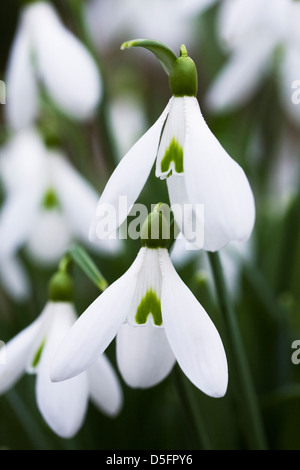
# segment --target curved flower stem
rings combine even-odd
[[[173,67],[177,57],[173,50],[168,47],[164,44],[158,41],[146,39],[135,39],[128,41],[124,42],[121,46],[121,50],[127,49],[133,47],[141,47],[147,49],[154,54],[161,64],[167,75],[169,75]]]
[[[200,414],[199,408],[196,402],[194,394],[192,392],[190,384],[186,380],[178,366],[176,365],[172,374],[173,376],[174,384],[190,425],[193,430],[193,436],[197,447],[202,450],[212,450],[212,445],[211,447],[210,441],[203,424],[203,420]]]
[[[218,253],[208,253],[209,261],[212,269],[217,295],[221,310],[223,314],[230,349],[229,353],[232,361],[232,374],[236,373],[236,378],[239,388],[239,393],[241,400],[241,405],[247,414],[247,430],[249,434],[249,443],[255,450],[263,450],[267,449],[267,444],[257,399],[252,380],[243,344],[237,322],[235,313],[230,302],[227,292],[226,285],[220,260]]]

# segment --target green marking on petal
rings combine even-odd
[[[183,173],[184,169],[183,168],[183,149],[176,140],[174,137],[165,153],[164,157],[161,161],[161,171],[164,173],[168,172],[170,169],[171,162],[173,161],[175,166],[175,172],[178,173]]]
[[[41,344],[36,353],[33,360],[32,365],[33,368],[36,368],[41,358],[42,352],[45,345],[46,339],[44,339]]]
[[[53,188],[49,188],[47,192],[45,194],[42,201],[42,207],[48,210],[51,210],[55,208],[60,208],[60,203],[57,195],[54,189]]]
[[[138,324],[146,324],[147,318],[151,313],[154,320],[154,324],[161,327],[162,323],[161,304],[160,300],[154,291],[150,289],[143,298],[140,303],[138,307],[135,319]]]

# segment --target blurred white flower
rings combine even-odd
[[[114,416],[119,412],[122,405],[122,393],[117,376],[106,356],[102,355],[97,360],[86,372],[77,377],[58,384],[50,381],[50,365],[57,348],[64,337],[75,321],[77,317],[73,304],[69,302],[57,302],[49,301],[40,316],[30,325],[5,345],[5,364],[0,364],[0,394],[3,394],[16,384],[23,374],[27,372],[36,374],[36,385],[35,390],[38,407],[43,417],[52,430],[61,437],[70,438],[74,436],[82,425],[86,414],[89,398],[101,411],[110,416]]]
[[[18,302],[22,302],[28,299],[31,292],[31,288],[29,279],[27,273],[22,264],[20,260],[15,256],[11,256],[6,258],[1,258],[0,265],[0,283],[11,298]]]
[[[61,344],[54,359],[51,375],[53,380],[60,381],[76,376],[88,368],[107,347],[117,334],[117,362],[122,376],[128,385],[135,388],[148,388],[161,382],[170,372],[176,360],[185,374],[193,384],[209,396],[220,397],[226,393],[228,377],[226,356],[220,336],[209,316],[175,271],[166,248],[143,246],[132,265],[124,275],[105,290],[87,309],[79,318]]]
[[[299,32],[300,10],[300,3],[292,0],[223,0],[220,5],[219,16],[217,26],[217,33],[220,37],[221,43],[228,58],[207,92],[206,103],[211,110],[220,112],[234,109],[244,104],[251,98],[258,87],[270,73],[276,73],[279,88],[278,93],[283,107],[287,113],[296,123],[300,124],[300,107],[292,103],[293,83],[300,78],[300,36]]]
[[[39,85],[44,86],[48,94],[62,111],[76,119],[83,120],[91,117],[101,98],[102,88],[101,80],[96,63],[87,49],[61,22],[51,3],[40,1],[23,7],[18,27],[9,58],[6,81],[7,87],[7,104],[5,110],[8,123],[15,131],[33,123],[38,116],[39,110]]]
[[[89,249],[104,255],[113,255],[121,249],[121,241],[117,238],[104,240],[97,244],[91,243],[88,239],[90,221],[93,217],[99,196],[92,186],[75,170],[65,157],[60,152],[47,150],[37,132],[33,128],[21,131],[3,148],[0,157],[0,176],[3,180],[6,196],[0,212],[0,259],[6,259],[14,256],[21,247],[25,247],[36,260],[45,264],[53,264],[58,262],[68,248],[71,240],[77,240],[85,244]]]
[[[179,0],[153,0],[150,2],[146,0],[90,0],[87,4],[87,20],[95,42],[101,49],[124,42],[124,37],[128,38],[133,37],[154,38],[158,41],[169,44],[171,47],[178,48],[182,43],[191,44],[193,41],[194,34],[192,22],[196,15],[201,13],[217,0],[189,0],[188,2]],[[150,53],[148,57],[151,61]]]

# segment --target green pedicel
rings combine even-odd
[[[153,319],[155,325],[159,326],[163,325],[162,324],[161,304],[160,300],[154,291],[150,289],[143,298],[140,303],[138,307],[135,319],[138,324],[145,324],[149,315],[152,314]]]

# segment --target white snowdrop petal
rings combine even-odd
[[[161,265],[163,281],[162,286],[162,309],[163,319],[166,335],[180,367],[192,383],[206,394],[215,397],[221,397],[226,393],[228,378],[227,361],[221,338],[213,323],[203,308],[192,293],[179,277],[172,264],[166,250],[161,250]]]
[[[18,302],[21,302],[29,298],[31,290],[30,282],[29,277],[26,272],[21,263],[16,257],[8,257],[10,258],[1,259],[0,266],[0,281],[6,290],[12,298]]]
[[[51,323],[42,352],[38,368],[36,383],[36,396],[39,409],[43,417],[47,423],[55,433],[64,438],[70,438],[74,436],[80,428],[84,419],[88,402],[88,382],[86,374],[82,375],[60,383],[52,383],[50,377],[50,367],[56,350],[76,319],[76,315],[72,304],[65,302],[56,302],[51,304]]]
[[[74,118],[87,119],[92,115],[99,103],[101,95],[101,80],[96,63],[87,49],[61,22],[54,9],[49,3],[40,2],[27,8],[26,15],[26,21],[33,42],[39,76],[51,97],[62,110]]]
[[[119,369],[124,380],[131,388],[148,388],[156,385],[166,378],[172,369],[176,360],[167,339],[163,328],[158,328],[149,323],[144,326],[133,327],[128,324],[122,325],[117,336],[117,361]]]
[[[51,266],[58,263],[69,247],[72,239],[72,234],[67,221],[63,214],[58,209],[46,210],[48,209],[39,208],[31,231],[28,237],[26,245],[26,251],[33,260],[45,266]]]
[[[43,339],[43,335],[48,321],[49,313],[49,309],[46,307],[38,318],[31,324],[23,330],[12,339],[6,343],[4,351],[5,364],[0,364],[0,394],[2,394],[9,390],[20,378],[26,370],[27,366],[33,359],[37,349],[40,345]]]
[[[79,318],[69,332],[62,343],[55,357],[52,367],[51,377],[55,382],[74,377],[90,367],[95,361],[100,356],[115,337],[119,328],[126,318],[130,307],[136,284],[136,280],[143,260],[143,251],[141,251],[132,265],[125,274],[107,288],[86,310]]]
[[[16,251],[25,243],[31,231],[36,215],[38,202],[34,194],[21,194],[13,195],[6,200],[3,205],[0,214],[0,237],[1,241],[0,256],[6,258],[15,255]]]
[[[18,192],[24,189],[28,192],[39,192],[44,184],[45,178],[45,147],[39,134],[34,128],[30,127],[21,130],[13,134],[12,138],[0,149],[0,174],[8,196],[13,192]],[[35,182],[34,186],[31,181]]]
[[[56,191],[68,224],[74,236],[94,251],[96,250],[104,254],[114,254],[120,252],[123,245],[115,232],[110,239],[98,240],[96,244],[92,244],[89,239],[89,231],[90,223],[94,216],[99,198],[98,194],[91,184],[75,170],[64,156],[56,152],[49,152],[49,158],[50,170],[53,181],[53,186]]]
[[[116,416],[120,412],[123,402],[123,392],[117,375],[106,355],[102,354],[87,371],[88,376],[90,397],[93,402],[99,409],[99,410],[112,417]]]
[[[236,240],[245,241],[251,234],[255,219],[255,207],[253,194],[246,176],[241,167],[230,157],[210,130],[202,117],[197,99],[185,97],[187,123],[186,140],[184,150],[184,169],[187,195],[192,204],[204,204],[204,249],[215,251],[226,245],[229,241]]]
[[[142,189],[149,175],[156,157],[161,131],[169,109],[171,103],[169,103],[157,121],[133,146],[123,158],[118,165],[111,176],[103,192],[97,207],[96,216],[93,221],[90,230],[90,239],[94,241],[107,237],[112,233],[122,224],[130,212]]]
[[[37,116],[38,110],[37,87],[32,60],[32,54],[30,38],[21,18],[17,33],[12,46],[9,58],[8,66],[6,74],[6,104],[4,111],[8,125],[16,131],[20,130],[31,124]]]

